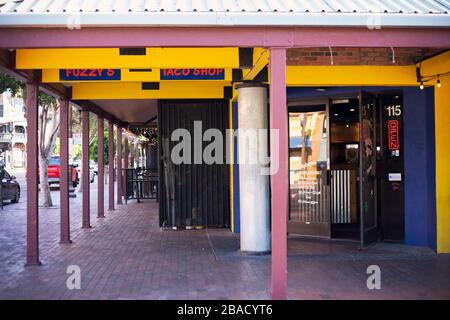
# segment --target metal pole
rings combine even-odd
[[[27,251],[26,264],[27,266],[40,265],[39,256],[39,229],[38,206],[38,128],[38,85],[33,82],[28,82],[26,85],[26,109],[27,131],[27,182]]]
[[[89,111],[83,110],[82,113],[82,199],[82,228],[90,228],[90,189],[89,150]]]
[[[118,127],[117,128],[117,204],[120,205],[122,204],[122,128]]]
[[[108,209],[110,210],[114,210],[114,127],[112,122],[108,122],[108,158],[109,190],[109,204]]]
[[[97,153],[98,161],[98,180],[97,178],[98,186],[98,193],[97,197],[98,203],[98,218],[104,218],[104,119],[99,116],[97,117],[98,123],[98,155]]]
[[[274,140],[271,131],[271,169],[274,164],[274,157],[278,157],[279,161],[277,171],[271,173],[271,187],[272,197],[271,201],[272,223],[272,266],[271,293],[272,299],[287,299],[287,225],[288,203],[288,135],[287,123],[288,123],[286,104],[286,48],[270,48],[270,130],[278,130],[279,137],[278,142]]]
[[[134,157],[135,159],[135,153],[134,142],[131,142],[130,147],[130,165],[133,169],[135,167],[134,162],[135,162]]]
[[[67,99],[59,99],[60,107],[59,105],[60,119],[60,243],[64,244],[71,243],[70,236],[69,192],[69,148],[68,144],[69,128],[69,104]]]
[[[129,143],[128,136],[126,135],[124,135],[124,169],[128,169],[129,165]]]

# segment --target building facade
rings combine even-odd
[[[448,3],[435,0],[398,2],[372,1],[218,1],[125,2],[93,1],[88,4],[68,0],[55,3],[25,0],[5,2],[0,11],[0,40],[2,68],[27,82],[28,166],[28,230],[27,262],[31,265],[39,264],[39,240],[36,175],[37,92],[39,88],[58,97],[61,103],[61,165],[68,162],[68,100],[82,108],[83,169],[89,166],[89,111],[98,115],[99,138],[103,136],[104,119],[109,122],[109,164],[114,164],[113,139],[115,125],[117,129],[117,170],[122,171],[122,157],[128,158],[128,143],[124,142],[122,151],[122,129],[158,127],[158,160],[161,226],[180,228],[212,226],[227,227],[241,234],[241,249],[250,253],[270,253],[272,265],[272,298],[286,299],[288,234],[307,236],[358,240],[363,248],[377,241],[392,241],[429,247],[439,253],[450,253],[450,167],[447,162],[450,119],[450,23]],[[192,153],[205,151],[213,135],[205,137],[195,122],[200,122],[221,136],[230,134],[227,130],[244,128],[269,131],[256,146],[242,147],[246,142],[241,136],[217,152],[231,162],[175,164],[169,157],[176,147],[171,137],[176,128],[204,140],[192,146]],[[67,190],[61,190],[61,243],[70,243],[69,212]],[[254,154],[270,155],[270,162],[248,164],[239,162],[244,150]],[[83,199],[83,227],[89,228],[89,197]],[[118,175],[117,203],[122,204],[122,177]],[[99,155],[99,175],[103,174],[103,156]],[[103,198],[99,196],[99,216],[103,215]],[[90,194],[87,182],[83,187],[83,195]],[[109,186],[110,199],[114,199],[114,187]]]
[[[23,99],[19,97],[13,97],[10,92],[5,92],[0,95],[0,149],[2,160],[4,161],[6,168],[12,169],[17,168],[25,168],[26,158],[26,131],[27,125],[25,117],[25,112]]]

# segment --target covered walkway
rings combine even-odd
[[[432,151],[418,150],[436,157],[424,160],[425,165],[434,164],[426,186],[431,196],[418,195],[425,211],[432,207],[428,217],[413,220],[433,231],[423,239],[432,239],[439,253],[450,253],[448,228],[450,204],[448,200],[449,169],[447,160],[449,63],[450,34],[448,7],[435,0],[421,1],[417,8],[378,7],[350,8],[343,1],[334,8],[324,2],[316,8],[303,7],[303,1],[293,1],[295,7],[250,6],[251,1],[229,7],[234,1],[204,1],[205,6],[190,5],[164,6],[143,6],[139,0],[128,6],[109,1],[89,3],[69,0],[55,3],[25,0],[0,2],[0,68],[26,83],[27,153],[27,205],[0,218],[13,220],[0,224],[7,244],[4,254],[6,261],[0,296],[44,298],[223,298],[268,298],[278,299],[293,298],[348,298],[352,297],[419,298],[448,296],[448,257],[431,257],[418,261],[415,251],[399,257],[391,253],[383,261],[384,251],[373,253],[384,268],[386,290],[374,293],[366,289],[366,269],[372,258],[370,249],[355,259],[357,245],[331,245],[332,250],[354,250],[345,256],[333,255],[326,259],[312,259],[307,255],[291,255],[288,266],[287,224],[289,209],[289,137],[287,95],[289,87],[326,89],[341,86],[403,86],[427,88],[436,87],[434,115],[435,127],[423,137],[436,137]],[[108,128],[108,156],[98,147],[99,181],[104,179],[104,164],[108,161],[110,181],[114,173],[129,167],[129,129],[160,128],[163,100],[220,99],[227,103],[227,128],[243,127],[233,119],[233,104],[240,98],[235,85],[245,82],[265,84],[270,93],[268,101],[260,104],[269,114],[262,129],[271,129],[270,155],[279,156],[279,163],[270,162],[271,176],[264,181],[268,206],[261,211],[270,221],[270,257],[239,257],[232,250],[236,235],[212,230],[171,233],[160,232],[157,222],[157,204],[152,202],[122,206],[122,175],[118,175],[117,189],[100,186],[97,193],[91,193],[89,182],[89,113],[97,114],[98,145],[105,144],[104,128]],[[61,167],[69,168],[70,109],[75,106],[81,111],[83,202],[69,205],[68,170],[61,170],[60,210],[38,210],[38,94],[40,90],[59,98]],[[374,184],[362,184],[367,200],[364,204],[372,218],[361,222],[361,235],[374,236],[376,231]],[[82,271],[82,291],[69,291],[65,289],[66,269],[69,264],[78,264]],[[220,78],[216,74],[191,76],[205,69],[220,70]],[[230,178],[233,191],[244,178],[234,178],[234,167]],[[306,242],[298,246],[306,252],[317,244]],[[361,139],[359,150],[374,146]],[[234,221],[234,205],[226,217]],[[227,206],[238,197],[224,197]],[[158,161],[164,155],[159,140]],[[192,205],[187,209],[196,215],[198,208]],[[318,244],[328,249],[329,243]],[[118,146],[114,152],[114,136]]]
[[[270,257],[241,257],[238,252],[239,242],[237,236],[225,230],[213,229],[182,231],[162,231],[158,226],[157,203],[153,200],[147,200],[139,204],[134,201],[106,215],[104,219],[97,219],[93,209],[91,229],[81,229],[81,197],[70,200],[72,209],[71,219],[73,244],[69,246],[58,244],[59,234],[59,209],[41,210],[41,233],[42,267],[24,267],[25,257],[25,235],[26,202],[5,206],[5,210],[0,214],[1,258],[0,299],[224,299],[268,299],[270,286]],[[381,244],[362,252],[358,250],[355,243],[302,240],[291,237],[288,242],[288,269],[289,273],[288,294],[289,299],[376,299],[381,298],[404,299],[450,299],[450,258],[446,255],[436,255],[427,249],[393,245]],[[382,290],[371,291],[366,288],[366,267],[374,263],[382,268]],[[78,265],[81,269],[81,290],[67,290],[66,281],[69,276],[66,272],[68,265]],[[96,197],[95,185],[91,191],[91,197]]]

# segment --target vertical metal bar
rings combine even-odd
[[[128,169],[129,165],[129,143],[128,136],[126,133],[124,136],[124,169]]]
[[[131,142],[130,145],[130,165],[133,169],[135,166],[135,149],[134,142]]]
[[[343,210],[342,203],[343,198],[342,177],[342,170],[339,170],[339,223],[345,222],[343,220]]]
[[[114,210],[114,127],[112,122],[109,122],[108,125],[108,169],[109,179],[108,177],[109,185],[109,198],[108,200],[109,204],[108,209],[110,210]]]
[[[124,188],[125,189],[124,192],[124,200],[126,205],[127,205],[128,195],[128,189],[129,175],[129,171],[128,169],[124,169],[125,175],[124,174],[125,179]]]
[[[39,256],[39,228],[38,205],[38,140],[37,136],[38,128],[38,104],[37,100],[38,90],[38,85],[33,82],[27,82],[26,87],[26,103],[27,137],[27,143],[26,147],[27,151],[27,233],[27,253],[26,264],[27,266],[40,265]]]
[[[98,123],[98,156],[97,154],[98,160],[98,197],[97,195],[98,203],[98,218],[104,218],[104,119],[99,116],[97,117]]]
[[[69,112],[68,100],[64,99],[59,99],[60,125],[60,243],[64,244],[71,243],[70,236],[70,225],[69,202],[69,176],[72,176],[69,172],[69,165],[68,161],[69,155],[68,139],[69,131]]]
[[[271,180],[272,199],[271,203],[272,219],[272,262],[271,295],[272,299],[287,299],[287,226],[288,204],[288,145],[286,91],[286,48],[270,48],[270,130],[278,130],[279,138],[278,142],[271,138],[270,148],[272,157],[278,155],[279,163],[277,172],[272,173]]]
[[[82,228],[90,228],[90,179],[89,156],[89,111],[84,110],[81,112],[82,118]]]
[[[117,126],[117,204],[120,205],[122,204],[122,128]]]

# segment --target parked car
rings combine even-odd
[[[60,182],[60,157],[58,156],[54,156],[50,158],[48,168],[48,175],[49,185],[55,184],[59,184]],[[70,174],[69,178],[71,183],[74,188],[78,185],[79,181],[79,177],[77,169],[72,165],[69,165],[69,170]]]
[[[19,184],[16,180],[16,177],[11,175],[6,171],[4,171],[4,173],[2,181],[2,201],[6,200],[10,200],[13,204],[19,202],[20,196],[20,188]]]
[[[77,160],[73,162],[73,166],[75,167],[77,171],[79,176],[81,176],[82,172],[82,162],[81,160]],[[91,183],[93,183],[96,175],[94,167],[93,168],[91,164],[89,172],[90,182]]]

